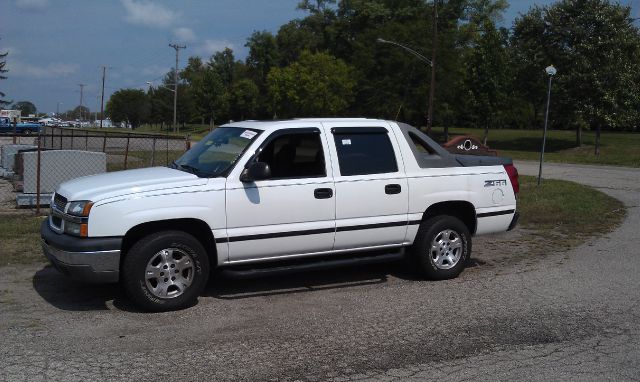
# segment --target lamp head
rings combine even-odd
[[[557,72],[557,69],[552,65],[549,66],[545,68],[545,72],[550,76],[554,76]]]

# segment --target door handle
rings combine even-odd
[[[319,188],[314,190],[314,195],[316,199],[327,199],[332,197],[333,195],[333,190],[330,188]]]
[[[388,194],[397,194],[401,193],[401,185],[397,184],[389,184],[385,186],[385,193]]]

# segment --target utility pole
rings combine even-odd
[[[98,110],[96,107],[94,122],[92,125],[95,126],[96,124],[97,119],[98,115],[98,111],[96,110]],[[96,102],[100,101],[100,95],[97,94],[96,97]]]
[[[104,112],[104,90],[105,82],[106,70],[106,66],[102,66],[102,90],[101,94],[100,117],[101,117],[100,122],[100,128],[103,128]]]
[[[433,123],[433,104],[435,92],[436,78],[436,67],[437,45],[438,38],[437,35],[438,13],[437,12],[437,1],[439,0],[434,0],[434,13],[433,24],[432,47],[431,70],[431,77],[430,90],[428,102],[427,121],[427,126],[426,128],[428,136],[431,132],[431,130]]]
[[[186,49],[186,45],[169,44],[169,46],[175,49],[176,53],[176,61],[174,73],[174,103],[173,122],[174,132],[178,132],[176,114],[177,110],[178,80],[178,75],[179,53],[179,49]]]
[[[83,118],[83,88],[87,85],[85,84],[78,84],[78,85],[80,88],[80,119],[82,122]]]

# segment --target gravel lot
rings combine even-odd
[[[0,380],[161,380],[178,377],[189,380],[506,380],[638,380],[640,375],[640,294],[640,236],[640,170],[567,165],[546,165],[545,176],[588,183],[623,201],[630,211],[619,229],[564,254],[549,248],[545,256],[528,257],[525,243],[518,240],[522,230],[474,240],[474,264],[457,279],[438,283],[416,280],[399,264],[240,281],[215,278],[197,305],[181,312],[146,314],[136,312],[117,287],[76,285],[46,266],[0,269]],[[534,163],[517,163],[521,174],[534,174],[538,170]]]

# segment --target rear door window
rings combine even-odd
[[[338,129],[334,133],[334,138],[338,156],[340,170],[341,176],[348,176],[372,174],[391,173],[398,171],[398,167],[395,154],[387,132],[384,128],[379,131],[358,133],[348,132],[342,132]]]

